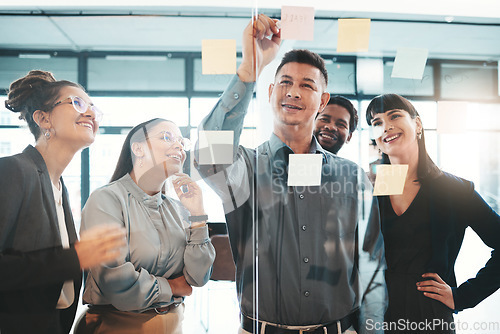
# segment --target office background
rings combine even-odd
[[[81,210],[90,192],[109,181],[126,134],[131,127],[154,116],[173,120],[185,135],[196,141],[196,128],[203,117],[210,111],[232,75],[206,76],[201,73],[201,40],[206,39],[236,39],[238,53],[241,51],[241,32],[255,11],[280,18],[280,6],[289,4],[315,6],[314,41],[284,41],[279,54],[293,48],[307,48],[322,55],[327,64],[330,78],[328,92],[347,96],[360,112],[360,124],[352,139],[338,154],[359,163],[365,170],[377,154],[370,147],[369,130],[363,115],[369,100],[380,93],[397,93],[410,99],[422,116],[429,154],[442,169],[475,182],[476,189],[498,213],[500,209],[500,109],[499,82],[500,36],[500,4],[483,0],[472,8],[472,4],[426,1],[414,8],[397,8],[397,2],[387,1],[376,7],[367,3],[360,7],[345,4],[295,3],[280,1],[259,2],[260,9],[255,1],[242,1],[237,4],[220,1],[202,7],[194,1],[185,1],[183,6],[174,1],[171,5],[134,4],[118,6],[91,3],[68,6],[55,3],[44,5],[0,4],[0,100],[4,100],[9,83],[33,69],[52,71],[57,78],[80,82],[105,114],[96,142],[74,159],[63,175],[70,194],[73,213],[78,225]],[[226,312],[238,316],[232,283],[212,282],[188,299],[187,321],[191,315],[210,333],[222,333],[217,329]],[[254,147],[269,137],[272,122],[267,100],[267,86],[272,80],[276,64],[272,65],[262,74],[242,136],[242,144]],[[371,18],[369,52],[336,53],[339,18]],[[0,109],[0,157],[17,153],[34,141],[26,126],[2,105]],[[422,80],[391,78],[397,47],[425,48],[430,51]],[[457,264],[457,276],[459,283],[475,274],[489,256],[489,251],[472,231],[467,237]],[[467,113],[449,122],[462,122],[465,126],[464,133],[438,134],[438,105],[439,101],[460,101],[466,103]],[[500,296],[498,292],[473,310],[464,311],[456,318],[465,321],[499,321]],[[217,199],[208,187],[204,186],[210,222],[224,222],[224,215]],[[198,325],[189,325],[185,333],[199,333]],[[185,171],[194,173],[190,164],[186,162]],[[500,333],[499,329],[485,332]]]

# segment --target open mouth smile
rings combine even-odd
[[[400,132],[399,134],[392,135],[385,138],[383,140],[384,143],[390,143],[394,141],[400,137],[401,136]]]
[[[286,104],[284,102],[281,106],[286,109],[290,111],[299,111],[303,109],[302,107],[291,104]]]
[[[86,122],[80,122],[76,123],[80,126],[81,126],[85,127],[91,130],[92,132],[94,128],[94,127],[92,123]]]
[[[322,132],[321,133],[320,131],[319,136],[327,140],[332,141],[337,141],[339,137],[334,134],[330,134]]]
[[[181,162],[182,162],[182,156],[179,154],[167,154],[166,156],[173,159],[178,161]]]

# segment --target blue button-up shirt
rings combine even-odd
[[[323,150],[311,133],[310,154],[322,154],[321,186],[287,186],[288,168],[288,156],[294,152],[275,135],[256,149],[249,149],[238,145],[247,108],[252,95],[253,84],[244,83],[236,76],[211,112],[200,125],[200,130],[234,130],[233,161],[232,165],[197,165],[198,169],[208,183],[217,193],[223,202],[233,255],[237,268],[237,289],[242,314],[276,324],[295,325],[326,324],[340,319],[360,309],[362,326],[368,319],[372,321],[382,321],[387,302],[385,284],[382,271],[384,264],[382,239],[380,229],[377,202],[371,197],[372,190],[364,172],[354,163]],[[195,158],[200,153],[197,147]],[[364,327],[361,332],[369,331]]]

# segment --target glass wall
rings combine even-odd
[[[113,172],[125,137],[133,126],[156,117],[168,119],[176,123],[184,136],[196,143],[200,124],[214,106],[232,78],[232,75],[203,75],[200,51],[164,52],[67,52],[56,54],[51,50],[37,51],[38,57],[25,57],[26,51],[0,50],[0,92],[8,91],[9,83],[36,68],[53,72],[56,78],[80,82],[87,90],[92,99],[105,113],[95,144],[74,158],[63,174],[69,193],[75,222],[79,227],[81,209],[91,192],[108,183]],[[476,189],[494,210],[500,211],[500,99],[498,95],[498,66],[480,61],[466,60],[428,59],[422,80],[391,78],[395,58],[380,57],[375,59],[373,76],[360,71],[360,56],[345,56],[322,53],[330,78],[328,92],[345,96],[356,106],[360,122],[351,140],[340,150],[339,155],[358,164],[366,171],[370,170],[370,163],[379,158],[377,150],[373,148],[365,115],[366,107],[372,98],[383,93],[398,93],[410,99],[420,114],[425,132],[426,146],[431,158],[444,170],[474,182]],[[185,333],[235,333],[239,325],[236,285],[233,281],[210,281],[205,288],[195,290],[194,295],[186,300]],[[35,143],[25,124],[1,104],[0,109],[0,157],[20,153],[26,145]],[[261,131],[273,122],[270,110],[263,111],[259,107],[267,103],[266,98],[258,93],[253,95],[242,128],[240,144],[248,148],[256,148],[272,134],[263,137]],[[458,283],[475,275],[489,257],[490,250],[469,228],[456,268]],[[191,152],[183,170],[198,181],[203,191],[206,210],[209,215],[212,235],[227,233],[225,212],[218,196],[203,179],[194,166],[194,156]],[[459,133],[441,133],[438,128],[439,101],[461,101],[467,103],[464,132]],[[464,321],[486,321],[499,318],[496,311],[500,298],[498,291],[474,309],[462,312],[455,318]],[[266,91],[270,82],[257,82],[256,92]],[[258,234],[266,232],[261,230],[252,235],[262,251],[270,245],[258,244]],[[309,261],[307,254],[299,254],[304,264]],[[176,198],[170,183],[166,192]],[[306,232],[309,227],[303,223],[299,231]],[[300,204],[293,203],[295,209],[300,211]],[[251,302],[258,303],[258,290],[257,294]],[[280,313],[286,315],[288,310],[281,308]],[[237,64],[241,64],[241,54],[238,54]],[[302,294],[307,297],[310,292],[306,290]],[[298,240],[302,236],[290,235]]]

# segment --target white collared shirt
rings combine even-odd
[[[65,222],[65,217],[62,202],[62,189],[60,181],[58,187],[51,183],[52,185],[57,215],[59,230],[61,238],[62,245],[65,249],[69,248],[69,239],[67,230]],[[57,305],[57,309],[63,309],[67,308],[73,304],[74,298],[74,285],[72,280],[64,282],[59,299]]]

